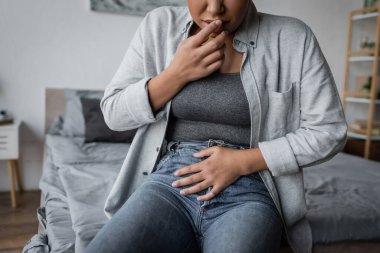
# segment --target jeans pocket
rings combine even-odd
[[[171,152],[167,152],[164,156],[163,155],[156,166],[156,169],[153,171],[159,171],[163,166],[174,154]]]

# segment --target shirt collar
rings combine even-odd
[[[232,43],[237,43],[242,42],[251,47],[255,48],[257,47],[257,43],[259,31],[259,27],[260,23],[259,14],[253,2],[249,6],[249,8],[245,17],[236,32]],[[186,7],[187,11],[186,22],[184,28],[182,29],[182,33],[187,33],[189,29],[194,22],[187,7]]]

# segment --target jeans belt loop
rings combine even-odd
[[[225,142],[222,140],[217,140],[209,139],[208,142],[208,146],[211,147],[219,144],[221,147]]]
[[[175,143],[171,144],[170,149],[169,147],[170,151],[175,151],[176,147],[178,146],[178,142],[173,142]]]

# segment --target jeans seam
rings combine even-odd
[[[196,244],[197,242],[196,238],[194,238],[194,240],[190,240],[190,242],[188,243],[186,247],[184,247],[184,249],[180,252],[184,253],[188,252],[188,249],[190,249],[192,244],[193,244],[194,241],[195,241]],[[196,235],[193,236],[196,237]]]
[[[175,203],[174,203],[169,199],[164,196],[163,196],[156,194],[156,196],[160,197],[160,198],[165,200],[168,201],[169,204],[176,208],[180,212],[182,217],[184,217],[187,221],[188,219],[188,217],[185,217],[187,216],[180,211],[181,210],[186,210],[186,208],[182,206],[180,206]],[[156,191],[149,189],[145,189],[148,191],[150,191],[154,193],[158,193]],[[156,182],[152,182],[150,183],[154,183],[166,186],[167,185],[160,183]],[[191,221],[190,219],[190,223],[192,223]]]
[[[202,225],[203,217],[206,210],[207,209],[203,206],[201,206],[199,211],[199,215],[197,220],[198,222],[197,230],[197,235],[200,241],[203,242],[203,238]]]
[[[198,228],[196,224],[195,225],[192,219],[190,219],[191,227],[192,225],[193,233],[194,233],[196,237],[202,237],[202,234],[197,232]],[[162,196],[159,196],[166,200],[177,208],[182,209],[182,208],[187,211],[188,210],[184,207],[176,205],[178,204],[173,203],[168,199]],[[152,183],[157,184],[162,186],[167,187],[167,185],[163,183],[155,181],[151,181],[148,183]],[[184,215],[181,211],[182,216],[183,216],[187,219],[186,215]],[[147,190],[157,193],[156,192],[150,189]],[[176,195],[175,197],[177,198]]]

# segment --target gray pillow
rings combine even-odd
[[[114,131],[109,128],[105,123],[103,114],[100,107],[100,99],[95,99],[82,97],[80,98],[82,105],[83,112],[85,123],[85,143],[94,142],[102,142],[125,143],[131,143],[137,130],[137,129],[122,131]]]
[[[63,127],[62,131],[65,136],[74,137],[85,137],[85,122],[83,114],[82,107],[80,99],[81,97],[90,98],[94,98],[101,99],[104,94],[104,90],[89,90],[69,89],[65,89],[64,92],[66,104],[66,110],[65,108]]]

